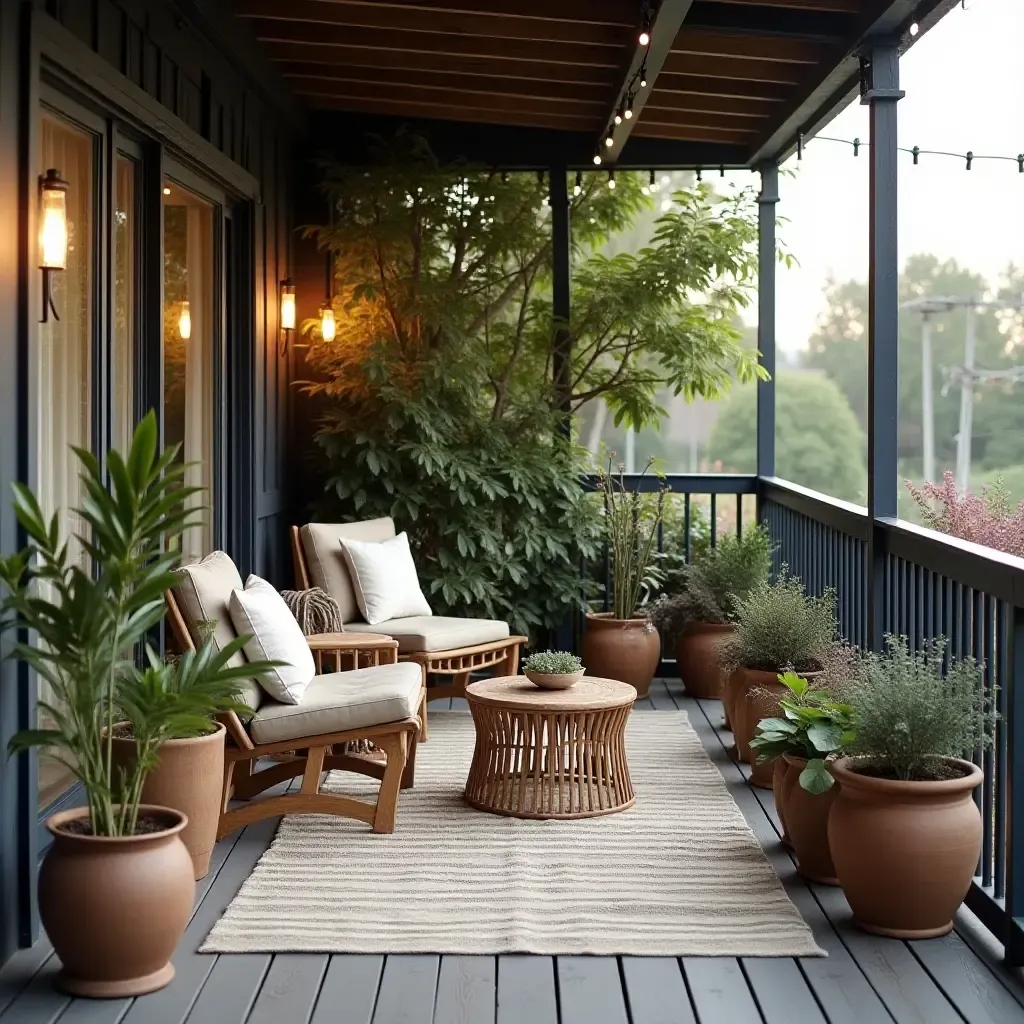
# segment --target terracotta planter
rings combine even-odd
[[[719,648],[722,642],[732,634],[735,628],[733,624],[698,623],[691,626],[681,634],[677,641],[675,651],[678,670],[688,696],[701,699],[721,699],[725,683],[725,675],[719,662]]]
[[[793,788],[798,784],[799,772],[793,769],[790,765],[786,764],[784,756],[778,760],[785,765],[785,772],[782,782],[781,800],[783,809],[787,808],[790,795]],[[783,841],[788,849],[793,850],[792,836],[789,834],[788,821],[786,822],[786,834]]]
[[[749,781],[751,785],[764,789],[773,788],[774,767],[772,763],[761,763],[757,761],[758,752],[749,745],[755,736],[758,723],[764,718],[775,717],[779,710],[779,698],[789,690],[778,681],[778,673],[746,669],[747,686],[744,691],[744,703],[739,715],[744,731],[743,739],[747,752],[746,759],[752,770]]]
[[[794,781],[785,798],[786,817],[793,849],[797,857],[799,873],[808,880],[828,885],[839,885],[830,850],[828,824],[831,810],[840,789],[838,782],[823,794],[812,794],[803,789],[798,780],[800,774],[807,765],[807,759],[788,754],[783,757],[790,769]]]
[[[524,670],[525,677],[540,688],[551,690],[562,690],[570,688],[584,677],[584,669],[571,673],[544,673],[528,670]]]
[[[743,674],[741,669],[734,669],[726,675],[722,693],[723,715],[723,727],[734,732],[733,724],[736,699],[743,682]]]
[[[57,983],[70,994],[95,998],[121,998],[144,994],[164,987],[174,976],[171,956],[191,916],[194,893],[192,862],[179,835],[187,823],[183,814],[170,808],[142,805],[140,814],[151,814],[166,822],[166,829],[148,834],[111,838],[67,833],[59,826],[89,815],[85,807],[52,814],[45,824],[55,838],[40,867],[38,885],[40,918],[63,966]]]
[[[777,757],[773,762],[774,769],[772,779],[772,785],[775,807],[782,829],[780,840],[787,849],[792,849],[792,843],[788,833],[785,812],[785,793],[787,777],[791,772],[791,766],[787,764],[784,757]]]
[[[982,821],[971,793],[983,780],[982,770],[969,762],[954,758],[942,759],[964,771],[962,778],[938,781],[904,781],[876,778],[850,770],[857,762],[845,757],[833,765],[833,773],[841,787],[829,820],[829,837],[839,881],[844,889],[857,923],[866,931],[905,940],[942,936],[951,930],[953,916],[967,894],[982,847]]]
[[[220,815],[224,765],[225,727],[216,722],[214,732],[198,737],[169,740],[160,747],[160,763],[148,776],[143,787],[142,798],[145,803],[172,808],[183,813],[188,821],[180,835],[193,861],[195,880],[202,879],[208,872],[212,850],[216,841],[218,820]],[[114,764],[128,766],[135,760],[135,740],[114,737]]]
[[[589,675],[621,681],[634,686],[639,697],[646,697],[660,658],[660,636],[646,618],[615,619],[607,612],[586,615],[586,627],[582,642],[582,660]]]

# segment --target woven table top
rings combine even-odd
[[[523,711],[550,712],[558,713],[601,710],[631,705],[637,697],[634,686],[615,680],[585,676],[570,688],[563,690],[545,690],[536,686],[524,676],[503,676],[476,682],[465,687],[468,701],[498,707],[505,707]]]

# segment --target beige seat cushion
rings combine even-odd
[[[352,622],[348,628],[356,632],[369,632],[385,634],[399,641],[399,653],[434,652],[463,648],[505,639],[511,634],[507,623],[497,620],[432,616],[416,616],[388,620],[372,625],[360,622]]]
[[[252,719],[249,729],[252,740],[260,745],[358,729],[402,720],[418,715],[422,684],[420,667],[408,662],[316,676],[303,693],[299,705],[283,704],[267,700]]]
[[[219,649],[237,637],[229,612],[229,604],[232,592],[243,589],[242,581],[233,560],[224,551],[215,551],[196,562],[181,566],[178,572],[180,581],[175,590],[192,641],[198,648],[205,639],[199,623],[213,622],[213,638]],[[261,705],[262,691],[256,680],[248,680],[241,684],[240,698],[254,711]],[[247,662],[240,650],[228,662],[229,667],[237,667]]]
[[[361,617],[355,591],[350,578],[341,543],[342,538],[371,542],[392,539],[396,534],[394,522],[389,516],[366,521],[337,524],[309,523],[300,529],[300,536],[312,586],[319,587],[329,594],[339,605],[343,624]]]

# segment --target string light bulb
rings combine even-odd
[[[573,191],[573,196],[579,196],[582,191],[582,171],[577,171],[576,173]]]
[[[645,67],[641,69],[641,75],[639,84],[641,88],[646,88],[647,84],[646,72]]]
[[[321,306],[319,312],[321,337],[326,342],[332,342],[336,336],[336,322],[333,308],[329,303]]]
[[[605,146],[609,148],[613,146],[614,142],[613,134],[611,129],[609,128],[604,141],[605,142]]]
[[[595,165],[599,165],[602,163],[602,159],[601,154],[598,152],[593,155],[593,162]]]
[[[626,104],[623,114],[624,118],[628,120],[632,118],[633,114],[632,96],[630,96]]]
[[[178,322],[178,330],[180,338],[184,340],[190,339],[192,330],[192,326],[190,310],[190,305],[188,301],[182,301]]]
[[[610,169],[608,173],[608,188],[614,190],[616,186],[615,173],[614,169]]]
[[[912,37],[916,37],[919,33],[920,30],[918,22],[913,22],[909,28],[909,32]]]
[[[646,20],[640,31],[638,39],[639,45],[645,47],[649,45],[651,39],[650,32],[650,25],[649,20]]]
[[[617,125],[621,124],[623,119],[623,109],[621,104],[614,116],[614,123]]]

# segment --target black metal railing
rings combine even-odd
[[[725,527],[739,530],[754,520],[764,522],[776,546],[774,561],[776,573],[784,563],[816,595],[830,586],[836,590],[840,631],[847,640],[863,649],[871,645],[868,604],[880,609],[881,631],[905,636],[914,650],[940,634],[948,637],[950,657],[973,656],[984,665],[982,684],[989,699],[992,747],[964,753],[983,769],[984,782],[974,795],[983,819],[983,850],[966,904],[1004,945],[1008,963],[1024,965],[1024,751],[1018,752],[1024,731],[1024,560],[895,519],[871,519],[866,508],[833,499],[783,480],[745,476],[675,474],[665,478],[675,501],[683,502],[682,537],[674,535],[675,525],[659,535],[659,551],[674,546],[688,558],[700,538],[695,535],[696,509],[708,517],[711,544],[719,537],[729,499],[734,496],[736,510]],[[606,551],[596,565],[584,566],[584,574],[605,585],[602,607],[608,608],[610,568]],[[626,477],[646,491],[657,490],[659,479]],[[675,671],[671,658],[665,658],[661,671]],[[869,537],[876,558],[869,560]]]

